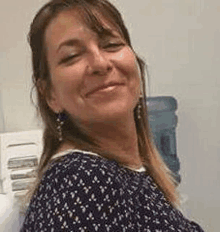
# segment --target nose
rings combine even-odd
[[[87,70],[90,76],[91,75],[98,75],[102,76],[105,75],[112,70],[112,65],[111,60],[110,60],[106,51],[104,51],[97,46],[93,47],[91,47],[89,52],[89,56]]]

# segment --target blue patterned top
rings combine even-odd
[[[101,157],[92,155],[88,152],[78,151],[70,151],[58,160],[54,159],[42,179],[38,191],[34,194],[27,211],[21,232],[39,232],[48,231],[53,232],[66,231],[89,232],[98,231],[103,232],[107,231],[120,232],[136,232],[140,231],[153,232],[204,232],[200,226],[184,217],[181,212],[171,206],[147,172],[138,172],[119,165],[116,161],[112,161]]]

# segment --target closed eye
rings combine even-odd
[[[71,62],[80,55],[78,54],[73,54],[75,55],[71,55],[66,57],[62,59],[61,60],[59,63],[60,64],[65,64],[69,62]]]
[[[106,45],[102,47],[108,51],[117,51],[121,49],[125,44],[123,43],[109,43]]]

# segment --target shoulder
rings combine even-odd
[[[27,213],[25,226],[28,227],[32,222],[36,228],[45,225],[49,228],[56,226],[56,228],[63,228],[64,223],[75,231],[79,231],[79,227],[85,225],[88,229],[88,231],[92,231],[100,225],[100,231],[106,231],[106,226],[107,224],[111,225],[114,218],[119,214],[123,216],[126,209],[126,204],[121,204],[124,200],[121,184],[116,180],[120,169],[117,163],[98,156],[94,156],[83,152],[70,152],[70,153],[57,159],[52,162],[42,178],[39,188],[30,205]],[[96,223],[94,220],[96,217]]]
[[[97,204],[101,204],[104,202],[112,202],[121,201],[123,193],[122,189],[123,187],[120,181],[117,180],[120,169],[116,162],[101,157],[95,156],[80,152],[72,152],[54,161],[47,170],[40,183],[38,190],[33,198],[32,204],[32,208],[38,207],[42,208],[44,204],[49,204],[55,210],[62,210],[67,202],[71,203],[75,210],[81,210],[82,205],[86,205],[90,208],[98,207]]]
[[[51,162],[41,181],[42,185],[50,183],[56,185],[63,184],[66,182],[76,182],[74,183],[81,182],[90,183],[90,184],[94,182],[98,183],[107,181],[107,180],[111,179],[115,176],[117,176],[118,170],[118,166],[116,162],[104,158],[97,155],[94,155],[89,152],[81,151],[70,151],[69,153],[55,159]]]
[[[57,161],[55,158],[52,162],[49,169],[61,169],[62,173],[71,172],[84,172],[82,171],[89,172],[95,172],[100,173],[100,171],[103,175],[110,171],[113,173],[117,172],[118,167],[117,162],[105,158],[98,155],[98,154],[87,151],[75,150],[69,152],[63,156],[57,158]]]

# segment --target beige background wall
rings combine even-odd
[[[179,190],[189,198],[185,205],[185,211],[187,216],[197,221],[209,232],[219,232],[220,200],[220,138],[219,134],[220,126],[219,118],[220,114],[220,73],[219,69],[220,61],[220,4],[219,0],[112,0],[121,11],[131,34],[133,44],[135,49],[148,63],[150,72],[148,92],[150,96],[174,96],[178,101],[178,113],[179,121],[177,131],[177,137],[178,155],[180,159],[182,180]],[[30,82],[31,73],[29,48],[26,41],[26,37],[32,17],[36,11],[46,0],[22,0],[18,1],[0,1],[0,27],[1,31],[0,44],[0,87],[5,123],[5,131],[16,131],[37,129],[38,125],[34,109],[29,100]]]

